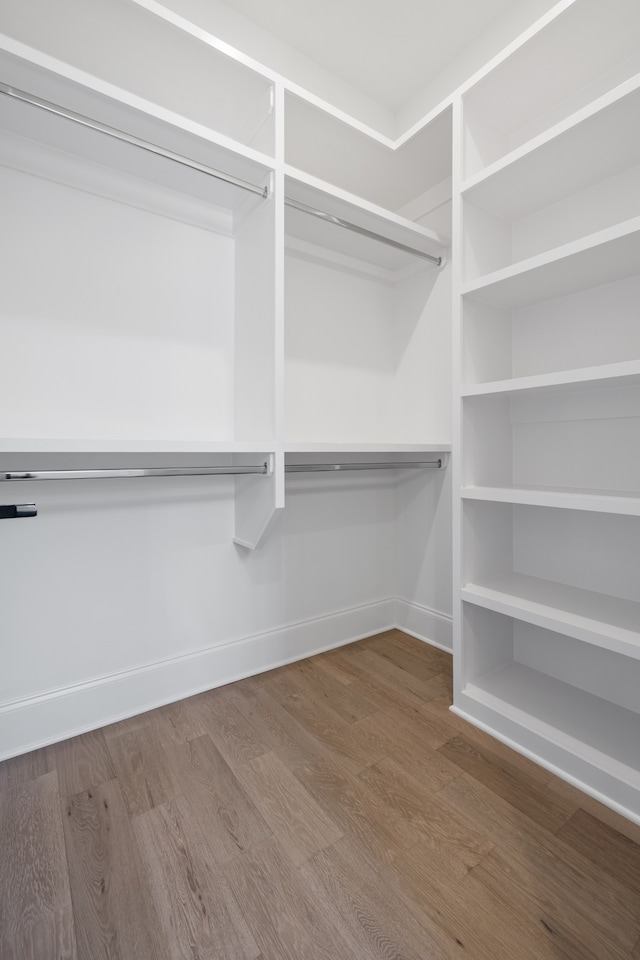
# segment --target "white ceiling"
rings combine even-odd
[[[522,0],[223,0],[226,4],[333,74],[392,111],[397,111],[420,91],[499,17]]]

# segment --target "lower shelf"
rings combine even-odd
[[[511,662],[466,685],[455,701],[453,710],[471,722],[484,728],[511,746],[589,793],[634,821],[640,823],[640,715],[516,662]]]
[[[533,731],[557,743],[575,755],[596,763],[598,767],[630,782],[636,781],[640,787],[640,715],[517,662],[504,665],[465,687],[465,694],[527,726]]]
[[[640,823],[640,706],[637,693],[640,686],[640,658],[627,656],[560,630],[556,620],[555,630],[530,619],[467,601],[461,605],[462,642],[455,668],[454,711],[538,762]],[[545,590],[544,581],[535,582],[535,578],[519,578],[532,592]]]
[[[580,640],[617,653],[640,659],[640,603],[566,585],[561,583],[515,573],[509,573],[482,581],[465,584],[461,594],[463,599],[491,610],[521,619],[547,629],[561,631]]]

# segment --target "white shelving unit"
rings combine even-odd
[[[458,495],[454,528],[458,593],[455,605],[455,710],[640,823],[640,707],[637,696],[640,652],[640,379],[640,341],[636,298],[640,289],[640,136],[636,124],[640,79],[636,43],[640,12],[636,4],[619,0],[607,9],[589,0],[566,6],[463,93],[458,134],[461,150],[454,167],[454,208],[461,231],[457,243],[457,291],[454,302],[460,340]]]
[[[319,452],[407,457],[433,449],[433,436],[413,401],[430,399],[420,380],[421,361],[409,342],[429,334],[415,329],[415,313],[426,304],[447,239],[419,221],[430,204],[421,200],[414,220],[395,211],[435,185],[450,162],[450,111],[399,151],[326,105],[319,120],[346,142],[358,139],[360,154],[397,171],[400,192],[363,197],[286,162],[303,134],[286,82],[152,0],[120,5],[107,20],[123,37],[146,36],[145,49],[122,64],[95,47],[95,26],[104,0],[77,5],[74,42],[58,27],[55,12],[44,5],[36,25],[20,3],[10,2],[2,12],[8,34],[0,43],[0,185],[3,207],[15,228],[3,234],[3,350],[0,362],[0,466],[14,470],[35,457],[109,459],[165,455],[185,466],[206,454],[213,465],[273,458],[274,470],[266,477],[239,477],[235,482],[235,541],[252,549],[260,544],[276,511],[284,506],[285,447]],[[191,68],[169,83],[163,66],[170,53]],[[426,172],[420,158],[430,145],[433,159]],[[300,205],[316,209],[325,219],[301,212]],[[338,227],[326,217],[345,220],[353,229]],[[77,59],[84,38],[87,63]]]
[[[213,466],[272,456],[275,452],[276,241],[272,157],[248,144],[257,139],[268,147],[267,129],[273,125],[271,82],[186,36],[177,40],[188,45],[196,70],[173,95],[173,111],[143,98],[144,77],[131,78],[126,90],[25,46],[14,37],[2,40],[0,58],[0,186],[3,208],[13,227],[2,238],[3,340],[0,380],[2,466],[14,470],[35,453],[46,467],[56,455],[84,454],[88,463],[107,453],[116,467],[126,454],[164,454],[183,467],[205,452]],[[281,500],[274,475],[236,480],[236,539],[254,548]],[[254,121],[254,134],[232,123],[228,96],[212,108],[191,90],[206,63],[236,96],[235,110]],[[133,6],[130,15],[143,18],[160,46],[175,31]],[[246,143],[230,139],[244,131]]]
[[[437,261],[446,257],[446,239],[433,230],[303,170],[285,166],[286,219],[285,302],[285,447],[301,449],[311,444],[394,450],[399,443],[426,450],[431,442],[426,414],[433,399],[414,342],[419,343],[428,333],[427,305],[441,267]],[[290,144],[302,135],[295,127],[287,137],[288,150],[299,156]],[[381,149],[394,156],[374,140],[368,148],[375,157]],[[324,220],[309,214],[299,206],[324,211]],[[346,127],[343,136],[364,137]],[[300,119],[295,111],[290,121],[293,126]],[[366,146],[359,142],[361,159]],[[350,227],[338,226],[333,218]]]

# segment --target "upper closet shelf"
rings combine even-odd
[[[466,486],[461,488],[461,499],[509,503],[598,512],[635,516],[640,516],[640,491],[610,491],[552,487],[510,485],[504,486]]]
[[[338,455],[361,454],[391,454],[395,455],[404,454],[443,453],[451,451],[451,444],[419,444],[385,443],[324,443],[302,442],[296,443],[288,442],[285,447],[286,454],[312,453]]]
[[[640,359],[544,374],[486,382],[463,387],[461,391],[462,396],[470,396],[495,395],[512,396],[541,394],[566,393],[572,389],[583,390],[587,387],[603,387],[632,386],[640,383]]]
[[[253,441],[217,440],[170,440],[141,437],[136,439],[88,439],[64,438],[57,439],[41,438],[0,438],[0,454],[46,454],[50,453],[63,454],[99,454],[103,453],[144,454],[226,454],[259,452],[264,453],[271,453],[276,449],[273,441],[257,440]]]
[[[121,92],[119,99],[71,81],[5,53],[0,53],[0,163],[138,206],[166,205],[168,214],[179,218],[183,207],[186,220],[225,233],[233,234],[235,217],[265,200],[270,192],[271,161],[250,148],[231,142],[196,123]]]
[[[463,194],[469,199],[505,220],[515,221],[640,162],[640,76],[636,76],[612,91],[518,149],[511,152],[463,184]]]
[[[464,95],[464,105],[468,131],[465,140],[465,165],[468,176],[488,167],[558,123],[565,120],[638,72],[639,64],[637,39],[640,28],[640,6],[633,0],[611,0],[606,5],[599,0],[580,0],[576,2],[555,5],[542,29],[531,28],[532,35],[520,45],[514,45],[507,56]]]
[[[463,293],[504,309],[517,309],[531,304],[564,296],[592,287],[622,279],[640,272],[640,216],[629,220],[492,273],[465,285]]]
[[[288,238],[294,238],[293,249],[297,246],[295,241],[307,245],[324,249],[331,254],[366,262],[393,275],[410,264],[418,264],[424,269],[437,269],[447,243],[434,232],[370,202],[290,167],[286,167],[285,187],[286,231]]]

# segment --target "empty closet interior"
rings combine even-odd
[[[0,759],[396,625],[454,654],[455,711],[640,822],[640,711],[638,706],[640,474],[640,336],[637,318],[640,243],[639,12],[632,0],[559,2],[419,121],[391,137],[213,35],[188,4],[150,0],[64,0],[64,7],[8,0],[0,16],[0,196],[7,224],[1,244],[0,500],[10,506],[32,503],[37,514],[3,526],[1,634],[9,638],[9,663],[0,680]]]

